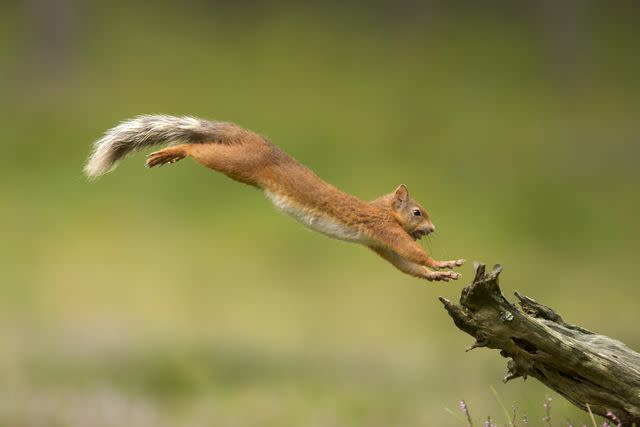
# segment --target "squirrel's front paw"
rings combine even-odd
[[[456,280],[460,278],[461,274],[451,271],[428,271],[425,277],[426,280],[431,281],[443,281],[447,282],[450,280]]]
[[[434,268],[448,268],[450,269],[461,266],[464,264],[465,260],[463,259],[457,259],[459,260],[441,261],[436,261]]]

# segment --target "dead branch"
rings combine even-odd
[[[617,340],[597,334],[563,320],[561,316],[552,309],[516,292],[520,308],[506,300],[499,287],[498,280],[502,267],[497,264],[491,272],[486,273],[484,264],[475,264],[476,272],[473,282],[462,290],[460,304],[455,304],[444,298],[439,298],[457,327],[475,338],[475,342],[467,350],[482,347],[498,349],[503,357],[508,358],[505,382],[518,377],[534,377],[586,412],[588,403],[593,412],[606,417],[609,410],[622,421],[622,425],[640,424],[640,355]]]

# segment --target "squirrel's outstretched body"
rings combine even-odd
[[[461,275],[451,271],[434,271],[430,268],[451,268],[462,265],[465,260],[435,261],[429,257],[416,240],[435,230],[425,210],[410,198],[406,186],[401,185],[392,193],[368,202],[346,193],[325,182],[309,169],[285,153],[264,137],[230,123],[209,121],[188,117],[153,115],[139,117],[122,123],[109,131],[96,144],[84,171],[90,177],[96,177],[113,169],[119,160],[131,152],[147,146],[159,144],[173,144],[167,148],[150,154],[146,164],[151,167],[175,162],[189,156],[204,166],[223,173],[233,179],[262,189],[275,206],[310,228],[337,239],[359,243],[367,246],[405,273],[429,280],[442,280],[457,279]]]

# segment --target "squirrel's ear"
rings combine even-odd
[[[407,187],[403,183],[396,188],[394,192],[393,207],[396,209],[400,209],[409,199],[409,195]]]

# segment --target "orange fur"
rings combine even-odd
[[[204,166],[220,172],[237,181],[263,189],[279,208],[292,215],[309,227],[334,237],[359,243],[367,246],[405,273],[428,280],[447,280],[460,278],[460,274],[450,271],[435,271],[431,268],[451,268],[462,265],[464,260],[434,261],[416,241],[420,237],[436,230],[424,209],[410,198],[406,187],[402,184],[392,193],[370,202],[365,201],[342,191],[324,181],[309,169],[279,149],[265,138],[232,124],[227,124],[217,134],[215,140],[172,146],[151,154],[146,162],[149,167],[177,161],[185,157],[191,157]]]

